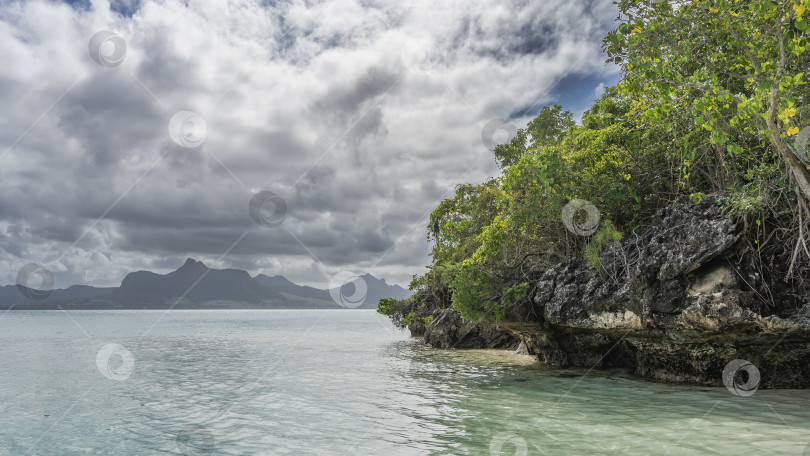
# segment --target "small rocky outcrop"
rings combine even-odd
[[[476,348],[517,349],[521,341],[517,335],[504,326],[497,324],[476,324],[463,320],[458,312],[453,309],[444,309],[439,311],[433,321],[424,328],[423,335],[425,342],[436,347],[447,348]]]
[[[743,359],[754,365],[761,375],[759,387],[810,387],[810,307],[807,296],[783,300],[778,297],[766,304],[761,295],[762,279],[751,261],[736,248],[740,235],[740,223],[726,214],[710,199],[699,205],[683,197],[655,215],[642,234],[632,234],[620,243],[613,244],[600,256],[601,268],[597,270],[580,259],[571,259],[548,269],[537,282],[531,302],[508,311],[506,321],[498,324],[464,322],[454,310],[446,310],[424,329],[427,343],[443,347],[510,347],[520,344],[524,350],[549,364],[564,366],[633,368],[639,375],[660,380],[721,385],[723,369],[734,359]]]

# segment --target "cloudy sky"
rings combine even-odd
[[[543,105],[559,103],[579,116],[601,90],[617,80],[617,68],[605,64],[600,42],[618,15],[610,0],[555,0],[521,1],[480,0],[384,2],[369,0],[288,1],[226,0],[88,0],[67,2],[24,0],[0,2],[0,257],[0,284],[12,284],[25,263],[40,263],[53,272],[57,289],[75,283],[114,287],[131,270],[146,269],[168,273],[190,256],[217,268],[236,267],[255,273],[282,274],[294,281],[324,287],[337,271],[368,272],[403,286],[429,262],[424,222],[432,208],[462,182],[479,182],[499,172],[481,134],[494,118],[522,128]],[[505,140],[509,127],[494,131],[495,143]]]

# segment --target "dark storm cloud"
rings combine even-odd
[[[140,62],[135,72],[138,79],[150,90],[157,93],[175,90],[199,90],[203,88],[198,86],[199,81],[196,75],[197,69],[197,62],[194,58],[185,56],[177,52],[174,47],[175,43],[169,36],[170,32],[163,27],[156,27],[150,36],[144,37],[142,45],[149,50],[149,58]]]
[[[477,21],[466,19],[453,40],[455,46],[469,45],[470,49],[480,56],[493,58],[499,62],[504,63],[530,55],[538,55],[554,50],[559,44],[562,37],[559,25],[542,17],[526,17],[526,22],[518,23],[507,21],[499,29],[503,34],[496,40],[488,39],[487,32],[482,30]],[[510,27],[518,27],[514,30],[509,30]]]
[[[159,108],[150,97],[144,97],[144,93],[132,85],[124,73],[115,73],[97,73],[92,75],[85,81],[79,84],[64,97],[59,110],[59,128],[66,139],[76,141],[94,163],[84,168],[89,172],[97,173],[103,169],[111,167],[128,158],[129,154],[141,147],[148,147],[155,132],[165,127]]]
[[[342,117],[355,115],[365,103],[389,91],[401,77],[399,74],[377,67],[367,69],[356,81],[350,81],[347,85],[335,87],[328,92],[319,100],[314,103],[314,109],[332,115]]]
[[[424,229],[431,209],[461,182],[479,182],[499,172],[490,153],[480,141],[481,129],[492,117],[508,118],[523,127],[534,107],[564,99],[575,104],[592,97],[599,84],[612,80],[615,69],[604,66],[600,40],[616,15],[611,2],[455,2],[440,7],[427,1],[392,7],[387,2],[255,2],[246,0],[178,2],[123,0],[95,0],[79,6],[47,2],[20,2],[0,6],[0,47],[5,64],[0,69],[0,207],[0,283],[12,283],[20,266],[37,261],[53,271],[58,287],[76,282],[115,286],[127,272],[144,268],[167,273],[191,256],[217,267],[237,267],[323,286],[337,270],[367,271],[403,285],[429,261]],[[113,30],[127,42],[127,55],[118,67],[101,67],[88,56],[88,41],[98,30]],[[257,191],[273,191],[287,201],[285,221],[277,228],[260,227],[251,217],[247,205]],[[197,112],[206,125],[203,141],[187,148],[169,133],[169,121],[177,111]]]
[[[402,73],[379,67],[373,67],[368,69],[356,79],[334,87],[313,103],[310,109],[316,115],[326,120],[327,124],[337,125],[343,128],[350,128],[347,135],[351,143],[356,146],[358,142],[370,135],[379,134],[384,134],[388,131],[383,121],[384,115],[383,110],[379,105],[381,98],[389,95],[396,96],[395,89],[402,77]]]

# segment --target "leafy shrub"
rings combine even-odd
[[[797,213],[809,191],[791,187],[794,182],[810,181],[809,172],[791,161],[789,141],[810,118],[810,108],[804,79],[810,60],[810,26],[799,11],[809,0],[770,2],[648,2],[617,0],[624,22],[604,40],[611,60],[622,67],[622,82],[607,90],[583,116],[582,125],[575,124],[572,114],[558,105],[546,107],[507,144],[497,146],[493,154],[503,174],[476,185],[460,185],[453,196],[441,202],[431,215],[427,236],[433,244],[431,264],[425,274],[415,277],[410,286],[416,293],[407,303],[387,304],[381,308],[397,322],[425,317],[434,311],[451,305],[466,318],[474,321],[503,319],[507,306],[532,298],[530,285],[550,266],[573,256],[583,257],[597,268],[604,248],[645,223],[654,212],[684,193],[697,202],[711,194],[728,209],[744,216],[747,237],[759,259],[766,258],[777,279],[802,269],[810,282],[810,264],[797,264],[797,232],[810,232],[810,209]],[[561,220],[562,208],[574,198],[587,200],[599,210],[603,223],[594,236],[586,237],[570,233]],[[752,64],[745,50],[752,50],[761,64]],[[795,229],[797,221],[804,224],[804,230]],[[742,43],[738,37],[757,37]]]
[[[603,220],[600,229],[595,233],[590,243],[586,246],[584,258],[595,268],[600,268],[601,264],[599,256],[609,244],[620,241],[623,237],[622,233],[616,230],[613,224],[608,220]]]

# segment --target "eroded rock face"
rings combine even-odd
[[[538,281],[530,308],[511,310],[508,322],[497,325],[464,323],[455,311],[447,310],[424,330],[426,342],[443,347],[491,347],[508,348],[521,342],[527,352],[550,364],[564,366],[633,368],[639,375],[662,380],[721,385],[723,368],[733,359],[744,359],[755,365],[761,373],[760,387],[810,387],[810,307],[807,295],[793,311],[768,307],[758,297],[759,278],[757,271],[736,258],[734,247],[740,237],[738,222],[722,212],[711,199],[699,205],[683,198],[658,213],[642,234],[631,236],[607,249],[601,256],[602,267],[598,271],[579,259],[572,259],[548,269]]]
[[[438,312],[431,324],[426,326],[423,335],[426,343],[438,348],[478,348],[517,349],[521,341],[516,333],[509,330],[504,326],[496,324],[476,324],[463,320],[458,312],[452,309],[445,309]]]

